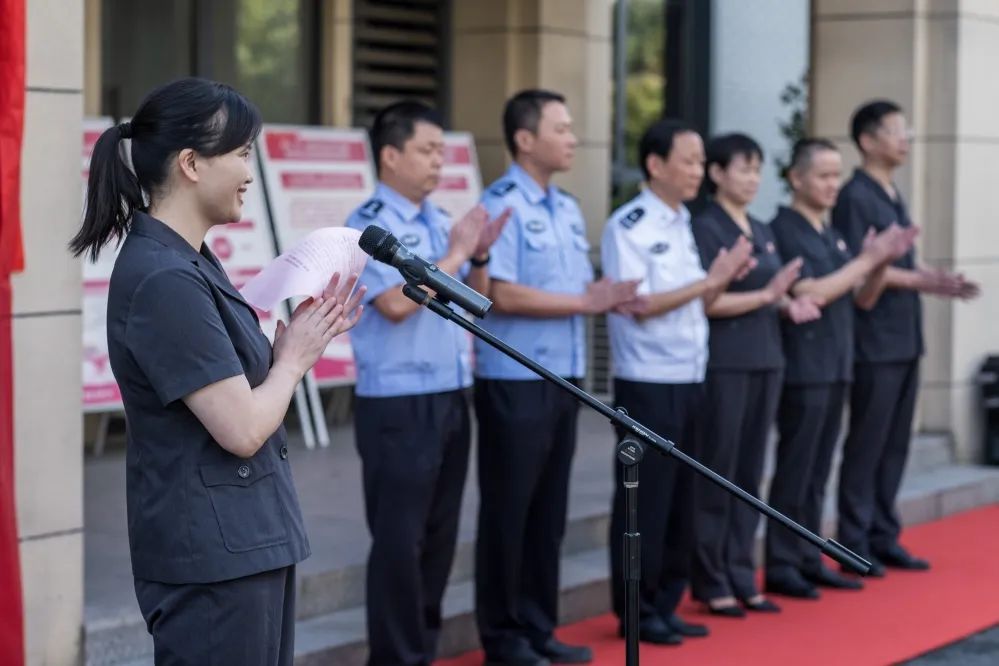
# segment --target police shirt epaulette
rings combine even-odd
[[[513,180],[498,183],[490,189],[491,193],[498,196],[504,196],[514,190],[517,186]]]
[[[361,206],[358,212],[363,217],[367,219],[372,219],[376,217],[384,206],[384,202],[378,199],[371,199]]]
[[[645,212],[644,207],[637,207],[632,210],[620,220],[621,224],[627,229],[633,228],[640,220],[644,216]]]
[[[451,215],[449,211],[444,208],[440,206],[436,206],[436,210],[441,214],[446,217],[451,217]]]
[[[559,187],[559,188],[556,189],[563,195],[575,201],[578,201],[578,199],[575,195],[568,191]]]

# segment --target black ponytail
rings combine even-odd
[[[128,132],[118,125],[104,131],[95,144],[90,163],[85,214],[81,228],[70,242],[70,249],[76,257],[87,252],[92,262],[96,260],[102,247],[112,240],[119,242],[124,238],[135,210],[143,206],[142,194],[138,179],[128,167],[121,153],[123,135]]]
[[[254,141],[261,128],[262,120],[258,108],[228,85],[198,78],[184,78],[155,89],[143,100],[131,121],[106,130],[97,141],[91,158],[86,207],[82,226],[68,245],[75,256],[87,253],[93,261],[110,240],[120,242],[128,231],[135,211],[144,209],[146,197],[153,199],[158,196],[167,178],[169,158],[187,147],[206,157],[222,155]],[[131,138],[131,160],[134,170],[129,168],[122,153],[122,139]]]

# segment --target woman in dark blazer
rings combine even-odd
[[[784,265],[769,226],[749,216],[748,207],[758,191],[763,153],[756,141],[740,133],[712,138],[707,147],[708,185],[714,199],[691,224],[703,264],[707,266],[720,249],[730,247],[742,236],[751,240],[756,264],[744,279],[734,283],[705,310],[710,320],[709,355],[706,380],[708,425],[699,452],[701,461],[752,494],[759,491],[766,443],[777,407],[784,365],[779,321],[782,314],[801,322],[819,316],[817,305],[808,298],[790,299],[786,293],[798,276],[802,260],[794,259]],[[779,607],[763,597],[756,585],[752,550],[759,517],[754,510],[710,482],[698,478],[694,506],[695,542],[691,581],[693,597],[706,603],[710,612],[727,617],[744,617],[745,610],[778,612]]]
[[[282,422],[297,384],[333,337],[351,328],[358,318],[360,293],[346,301],[356,275],[339,287],[336,276],[322,296],[299,307],[287,327],[280,325],[273,346],[262,332],[256,315],[227,278],[218,260],[203,242],[210,227],[240,220],[243,194],[252,181],[249,159],[262,120],[256,108],[229,86],[200,79],[183,79],[156,89],[145,98],[131,120],[104,131],[94,148],[84,224],[69,245],[74,253],[95,257],[107,242],[124,240],[110,281],[107,323],[110,362],[123,397],[127,421],[126,487],[130,551],[137,600],[154,641],[156,664],[289,665],[293,662],[295,566],[310,553],[288,460],[288,441]],[[131,171],[122,156],[123,139],[131,139]]]

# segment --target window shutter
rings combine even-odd
[[[448,108],[446,84],[449,74],[447,69],[448,49],[447,30],[448,0],[354,0],[354,24],[353,120],[356,126],[369,127],[376,112],[382,107],[404,98],[416,99],[438,108],[446,117]]]

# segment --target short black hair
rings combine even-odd
[[[376,114],[370,130],[370,137],[376,164],[380,170],[380,159],[382,147],[389,146],[402,150],[405,143],[415,134],[415,127],[418,122],[424,122],[442,128],[444,124],[442,116],[438,111],[423,103],[415,100],[404,100],[385,107]]]
[[[883,118],[888,115],[902,112],[901,106],[889,100],[875,100],[866,103],[858,108],[854,113],[851,119],[851,137],[858,149],[862,151],[860,139],[863,134],[873,134],[881,125]]]
[[[505,103],[502,119],[505,143],[512,157],[517,158],[515,135],[518,130],[523,129],[536,134],[544,106],[550,102],[566,103],[565,97],[557,92],[541,89],[529,89],[518,92]]]
[[[683,120],[672,118],[664,118],[652,124],[643,134],[639,143],[639,155],[640,167],[645,179],[649,180],[651,176],[647,166],[647,158],[653,154],[667,160],[674,144],[674,139],[677,135],[690,132],[697,133],[694,127]]]
[[[762,162],[764,158],[763,150],[755,140],[743,133],[728,133],[711,138],[706,147],[706,171],[713,165],[717,165],[723,170],[727,168],[735,157],[742,156],[748,161],[756,157]],[[705,180],[705,185],[709,193],[715,193],[718,185],[708,176]]]
[[[802,138],[796,141],[792,149],[790,160],[783,174],[786,179],[790,171],[794,170],[799,171],[806,171],[810,167],[816,153],[825,150],[830,151],[839,152],[837,146],[831,141],[827,139],[818,137],[813,137],[809,138]]]

